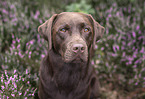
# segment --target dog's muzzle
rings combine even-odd
[[[73,36],[72,36],[68,43],[66,45],[66,50],[64,54],[64,61],[67,62],[73,62],[71,61],[76,62],[83,62],[87,61],[88,55],[88,48],[86,43],[79,35],[75,35]]]

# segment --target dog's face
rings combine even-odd
[[[92,47],[93,48],[94,48],[96,40],[102,37],[103,31],[104,33],[104,28],[97,23],[91,16],[86,14],[73,12],[65,12],[60,14],[54,15],[46,22],[40,26],[38,30],[45,39],[49,41],[49,50],[54,50],[57,54],[61,55],[62,59],[67,63],[72,62],[86,62],[88,61],[89,53]]]

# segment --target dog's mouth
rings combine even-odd
[[[83,58],[85,56],[83,55],[78,54],[70,58],[66,58],[64,59],[66,63],[71,63],[69,62],[76,63],[80,63],[88,61]]]

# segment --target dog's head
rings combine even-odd
[[[38,31],[42,36],[46,40],[49,42],[49,50],[54,50],[54,52],[60,55],[62,55],[61,56],[65,62],[84,62],[88,61],[88,58],[91,51],[89,50],[93,50],[95,47],[96,41],[100,39],[101,38],[103,34],[105,29],[97,22],[93,19],[91,15],[81,13],[73,12],[64,12],[62,13],[53,15],[51,18],[41,25],[39,26]]]

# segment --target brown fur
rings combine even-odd
[[[40,68],[40,72],[39,93],[39,98],[42,99],[97,99],[99,96],[99,84],[94,68],[91,66],[90,61],[94,53],[94,49],[96,41],[97,40],[102,36],[104,32],[104,28],[92,18],[92,16],[87,14],[72,12],[64,12],[62,13],[53,15],[53,16],[38,28],[38,32],[49,42],[49,48],[48,53],[44,59],[42,61]],[[79,51],[75,52],[76,50],[74,46],[78,46],[78,44],[84,47],[82,47]],[[89,31],[86,32],[83,30],[87,28]],[[65,29],[65,31],[61,31],[61,29]]]

